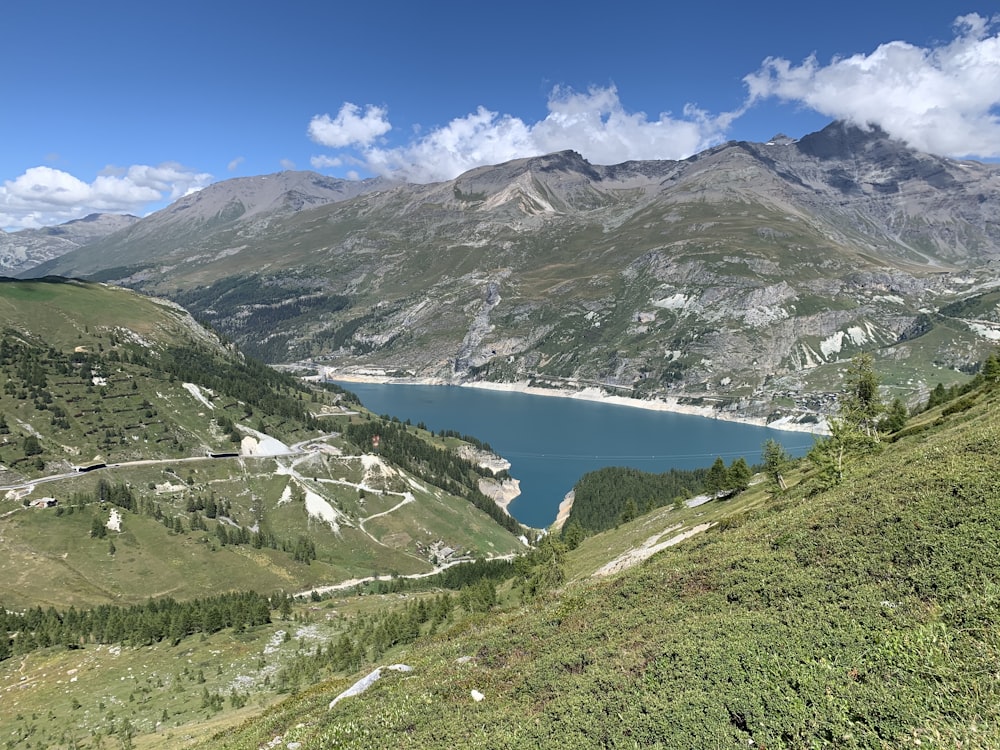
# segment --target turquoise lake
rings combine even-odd
[[[655,473],[710,465],[718,455],[728,464],[741,455],[751,464],[760,463],[762,444],[768,439],[777,439],[792,455],[803,455],[814,442],[811,435],[701,417],[564,398],[450,386],[395,385],[340,382],[342,386],[356,393],[367,408],[378,414],[388,414],[416,424],[423,421],[431,431],[455,430],[489,443],[493,450],[511,462],[510,474],[520,481],[521,494],[507,508],[520,522],[540,529],[553,523],[562,499],[584,473],[606,466],[629,466]]]

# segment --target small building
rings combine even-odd
[[[34,500],[31,502],[30,507],[37,508],[47,508],[54,507],[59,503],[54,497],[43,497]]]

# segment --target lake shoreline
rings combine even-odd
[[[787,417],[769,423],[763,418],[741,416],[723,412],[712,407],[680,403],[676,398],[650,400],[643,400],[611,395],[596,387],[589,387],[577,390],[532,386],[527,380],[514,383],[502,383],[483,381],[452,383],[436,378],[401,378],[388,376],[340,372],[326,367],[325,378],[336,381],[394,385],[448,386],[552,397],[574,399],[652,411],[676,413],[785,431],[824,435],[829,433],[824,422],[810,423],[792,422]]]
[[[639,403],[602,394],[598,389],[557,392],[553,389],[536,389],[526,384],[479,384],[445,388],[442,380],[389,377],[386,373],[326,370],[321,375],[355,392],[373,413],[392,416],[431,429],[478,436],[490,450],[505,459],[511,475],[518,478],[520,494],[506,510],[519,521],[533,528],[550,528],[569,492],[583,474],[610,466],[625,466],[648,472],[706,467],[718,456],[730,462],[739,456],[753,463],[768,440],[778,441],[790,455],[804,455],[813,437],[803,430],[768,430],[761,420],[705,419],[706,414],[672,403]],[[485,457],[467,448],[471,459],[481,464]],[[561,508],[564,520],[572,505],[567,501]],[[604,406],[633,406],[631,410]],[[529,398],[533,395],[544,395],[550,398]]]
[[[571,489],[564,497],[558,507],[556,519],[550,527],[553,532],[561,532],[567,521],[571,513],[575,497],[575,492]]]

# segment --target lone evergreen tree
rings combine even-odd
[[[945,402],[948,398],[947,390],[941,382],[939,382],[929,395],[926,410]]]
[[[107,533],[106,524],[98,517],[93,518],[90,533],[91,538],[104,538]]]
[[[1000,357],[994,352],[984,361],[981,373],[985,383],[991,385],[1000,382]]]
[[[751,470],[746,461],[743,457],[738,457],[731,465],[728,472],[728,488],[737,493],[741,492],[747,489],[751,480],[753,475]]]
[[[887,409],[880,426],[885,432],[897,432],[904,427],[909,417],[909,414],[906,406],[900,398],[896,397]]]
[[[25,456],[32,456],[40,454],[43,452],[41,445],[37,437],[33,435],[27,435],[23,441],[22,448]]]
[[[782,488],[782,475],[790,462],[790,458],[780,443],[773,439],[768,439],[764,444],[762,452],[762,457],[764,472],[770,481],[777,487]]]
[[[829,437],[816,443],[808,454],[809,460],[817,467],[821,485],[838,484],[843,478],[846,459],[852,453],[861,453],[870,451],[878,447],[880,418],[885,409],[878,392],[878,379],[874,371],[872,354],[862,353],[853,358],[846,376],[847,389],[841,396],[837,416],[828,420],[831,433]]]
[[[839,417],[851,427],[868,437],[878,440],[878,420],[885,409],[879,395],[879,382],[874,370],[873,358],[870,353],[865,352],[854,356],[846,375],[847,390],[841,397],[839,407]]]
[[[580,523],[574,520],[565,527],[562,533],[563,540],[569,550],[575,550],[587,535]]]
[[[717,457],[706,474],[704,482],[705,491],[714,496],[728,488],[728,471],[721,457]]]

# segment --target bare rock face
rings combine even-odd
[[[112,214],[91,214],[85,217],[56,226],[39,229],[29,229],[8,233],[0,231],[0,275],[15,275],[104,238],[139,221],[136,216]]]
[[[562,388],[600,387],[637,398],[668,398],[759,417],[827,409],[839,385],[838,367],[860,350],[874,351],[891,364],[891,385],[914,400],[939,379],[941,366],[968,368],[999,340],[1000,166],[948,159],[916,151],[878,130],[838,122],[796,141],[780,134],[766,143],[729,142],[682,161],[643,161],[600,167],[569,151],[478,168],[447,182],[425,185],[339,182],[302,172],[219,182],[123,230],[42,266],[37,273],[92,273],[177,300],[258,356],[278,363],[299,360],[445,381],[526,381]]]

